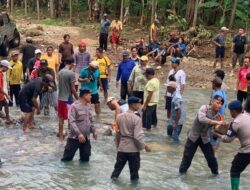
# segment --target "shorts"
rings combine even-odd
[[[62,119],[67,120],[68,118],[68,112],[70,104],[67,104],[66,102],[59,100],[58,101],[58,117]]]
[[[95,94],[90,95],[92,96],[91,99],[91,104],[99,104],[100,103],[99,98],[99,94],[97,94],[99,93]]]
[[[5,98],[4,99],[0,101],[0,105],[1,109],[3,107],[5,107],[9,105]]]
[[[237,63],[237,60],[239,60],[239,64],[242,68],[244,60],[244,53],[241,54],[233,53],[232,62],[232,66],[235,67]]]
[[[101,78],[102,87],[104,92],[107,92],[109,88],[108,81],[108,79],[106,78]]]
[[[169,111],[171,111],[171,107],[172,97],[167,96],[166,100],[165,109]]]
[[[19,104],[20,102],[20,108],[22,112],[27,113],[32,113],[33,111],[33,104],[32,100],[23,100],[21,98]]]
[[[225,56],[225,47],[216,47],[216,58],[224,58]]]
[[[111,36],[111,44],[119,44],[119,37],[113,36]]]

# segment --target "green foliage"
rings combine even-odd
[[[183,18],[177,15],[171,14],[168,16],[168,21],[173,24],[176,24],[177,27],[183,30],[186,30],[188,28],[188,24],[185,18]]]
[[[59,19],[54,19],[46,18],[48,19],[44,19],[39,22],[42,24],[46,25],[50,25],[65,26],[66,24],[67,23],[63,20]]]
[[[210,1],[203,3],[199,4],[199,8],[205,8],[209,9],[210,8],[214,8],[220,6],[220,3],[219,3],[215,1]]]

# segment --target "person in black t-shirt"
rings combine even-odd
[[[247,39],[245,35],[245,30],[241,28],[240,28],[238,33],[239,34],[234,37],[232,46],[231,50],[233,54],[232,61],[232,68],[230,76],[234,76],[234,70],[237,63],[237,60],[239,60],[239,64],[241,67],[243,66],[244,56],[246,52],[247,48]]]
[[[35,52],[35,56],[28,61],[28,64],[26,69],[27,79],[27,80],[31,80],[31,73],[34,69],[34,66],[37,61],[40,61],[42,53],[43,52],[39,49],[36,49]]]
[[[21,54],[22,52],[22,58],[23,70],[23,74],[25,74],[26,70],[29,60],[35,56],[35,52],[36,48],[33,44],[32,46],[32,42],[33,42],[31,37],[27,37],[26,42],[28,43],[22,47],[20,51]]]

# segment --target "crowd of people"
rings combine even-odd
[[[140,156],[140,151],[144,149],[149,153],[151,149],[144,139],[143,128],[150,134],[150,130],[157,127],[157,107],[159,103],[160,91],[161,86],[154,69],[148,62],[152,61],[164,65],[167,61],[166,57],[171,56],[171,69],[166,76],[165,108],[167,117],[166,133],[176,144],[180,141],[179,137],[186,119],[185,103],[182,97],[185,92],[186,78],[186,73],[181,67],[181,58],[186,56],[186,45],[183,38],[177,36],[177,33],[173,32],[169,41],[165,44],[158,42],[158,31],[159,21],[155,20],[150,27],[149,44],[145,44],[144,38],[141,38],[140,42],[129,51],[124,49],[121,53],[122,59],[118,65],[116,77],[116,88],[120,88],[120,99],[113,97],[109,90],[109,86],[112,75],[111,70],[112,61],[107,54],[109,29],[112,33],[110,39],[112,49],[111,53],[119,53],[119,41],[123,27],[121,22],[117,19],[111,22],[107,19],[108,15],[104,14],[101,23],[99,40],[100,44],[93,56],[87,49],[87,43],[83,41],[79,42],[77,52],[75,52],[68,33],[64,35],[64,40],[59,46],[59,56],[55,54],[53,46],[48,46],[44,54],[32,44],[32,38],[27,38],[26,43],[19,52],[15,51],[11,53],[10,60],[1,60],[0,65],[0,104],[6,115],[6,124],[14,123],[9,112],[9,106],[19,106],[24,115],[23,122],[23,132],[28,133],[35,125],[35,113],[40,114],[42,109],[45,115],[50,116],[50,106],[58,113],[58,137],[63,142],[66,136],[64,132],[64,122],[67,121],[69,132],[62,161],[71,161],[79,147],[80,153],[80,160],[85,162],[89,160],[91,154],[90,133],[97,140],[97,134],[92,113],[91,104],[93,104],[96,115],[101,115],[100,97],[99,93],[103,92],[104,99],[110,109],[115,111],[114,122],[109,123],[115,134],[115,143],[117,147],[117,157],[114,170],[111,176],[114,180],[118,178],[128,160],[131,180],[139,180]],[[226,86],[223,81],[225,74],[223,63],[225,48],[227,28],[222,27],[220,33],[212,40],[216,47],[216,60],[214,66],[220,60],[222,69],[215,70],[212,80],[211,96],[209,101],[201,106],[188,133],[181,164],[179,170],[180,174],[185,174],[190,166],[194,155],[199,145],[205,157],[213,175],[218,175],[218,165],[215,152],[218,150],[220,142],[230,142],[237,137],[242,145],[232,163],[231,172],[231,185],[233,190],[239,189],[240,174],[250,162],[250,131],[248,127],[250,119],[250,58],[245,56],[247,43],[244,30],[240,29],[238,35],[234,38],[232,47],[233,59],[231,75],[233,76],[238,59],[241,67],[237,75],[236,87],[237,91],[237,99],[228,104]],[[233,120],[228,124],[225,119],[225,111],[228,106]]]

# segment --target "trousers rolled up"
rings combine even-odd
[[[143,128],[150,129],[151,129],[152,125],[155,125],[156,127],[158,119],[157,118],[157,105],[152,105],[154,106],[147,106],[146,110],[143,113]]]
[[[200,147],[206,159],[208,166],[213,174],[217,175],[218,173],[218,165],[211,143],[209,142],[205,144],[203,142],[201,138],[201,137],[195,142],[192,141],[188,138],[186,142],[182,160],[179,170],[180,173],[186,173],[191,164],[193,158],[196,152],[198,147]]]
[[[140,160],[140,154],[139,152],[127,153],[122,152],[118,152],[117,154],[116,163],[114,169],[114,170],[112,173],[111,178],[118,178],[120,174],[127,162],[128,162],[129,166],[130,174],[130,178],[131,180],[135,180],[139,179]]]

